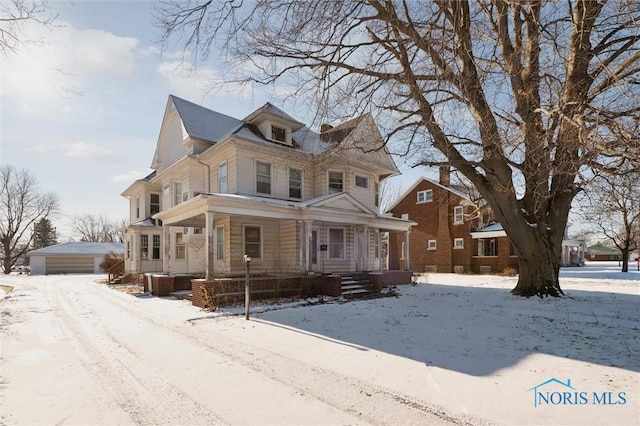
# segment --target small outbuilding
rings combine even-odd
[[[89,274],[102,272],[99,266],[106,254],[113,252],[117,254],[124,255],[124,244],[120,243],[84,242],[67,242],[35,250],[28,253],[30,265],[30,275],[84,273]]]

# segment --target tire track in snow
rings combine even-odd
[[[232,360],[238,362],[263,375],[300,391],[336,408],[371,424],[441,424],[474,425],[487,423],[479,419],[448,415],[443,409],[408,395],[288,357],[264,348],[231,339],[219,333],[204,335],[196,330],[174,324],[164,318],[144,312],[133,301],[128,301],[108,288],[98,288],[117,306],[142,320],[173,333],[179,338],[190,343],[195,342]]]
[[[113,398],[117,403],[131,418],[134,423],[139,425],[152,424],[230,424],[223,418],[197,402],[149,368],[145,364],[134,351],[109,332],[102,333],[99,328],[93,328],[86,322],[91,313],[91,308],[81,304],[83,296],[80,288],[74,293],[75,301],[59,287],[53,290],[52,304],[55,312],[63,319],[63,323],[68,327],[68,334],[78,349],[80,360],[84,367],[113,394]],[[87,291],[96,291],[91,288]]]

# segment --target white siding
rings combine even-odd
[[[245,268],[243,260],[243,225],[253,225],[262,226],[262,259],[252,259],[251,266],[252,273],[271,273],[278,272],[278,268],[289,259],[283,259],[280,250],[280,225],[279,221],[265,219],[254,217],[242,217],[232,217],[230,227],[231,231],[230,240],[231,238],[230,261],[232,272],[242,272]]]
[[[298,235],[299,231],[299,227],[296,221],[290,220],[280,220],[280,260],[279,271],[289,273],[299,272],[300,258],[300,247]]]
[[[176,112],[171,112],[165,122],[158,142],[159,146],[159,158],[161,162],[161,166],[158,172],[161,172],[182,158],[190,152],[189,148],[185,146],[183,142],[184,132],[181,120],[180,120]]]

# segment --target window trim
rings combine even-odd
[[[345,227],[327,227],[327,258],[330,260],[347,260],[347,244],[346,246],[347,238],[347,232]],[[331,230],[342,230],[342,255],[339,257],[332,257],[331,252],[332,245],[337,244],[331,242]]]
[[[149,238],[148,234],[140,234],[140,260],[149,260]]]
[[[175,242],[174,247],[174,251],[175,255],[174,260],[181,261],[185,261],[187,257],[186,250],[186,245],[184,239],[184,234],[181,232],[176,232],[174,235]],[[179,258],[179,250],[178,250],[181,246],[183,249],[183,256]],[[182,236],[181,237],[180,240],[180,244],[179,242],[178,235]]]
[[[252,260],[261,260],[263,257],[264,240],[263,227],[262,225],[250,224],[242,224],[242,245],[243,255],[247,254],[246,247],[246,228],[258,228],[260,233],[259,248],[260,253],[260,257],[256,258],[255,256],[251,256]]]
[[[287,143],[287,129],[284,127],[271,123],[271,127],[270,131],[271,131],[270,139],[273,141],[283,143]],[[282,140],[275,137],[274,134],[274,128],[280,130],[285,133],[284,134],[284,138]]]
[[[464,249],[464,238],[454,238],[453,243],[453,249]],[[457,245],[458,242],[461,242],[461,245]]]
[[[220,193],[224,194],[228,193],[228,161],[226,160],[224,161],[219,163],[218,166],[218,193]],[[224,167],[225,174],[224,175],[224,192],[223,190],[222,183],[223,185],[223,180],[220,172],[222,167]]]
[[[363,189],[369,189],[369,176],[356,173],[354,173],[354,187],[360,188]],[[365,180],[365,186],[358,185],[357,182],[358,178],[361,178]]]
[[[419,204],[431,202],[433,201],[433,191],[432,189],[428,189],[426,190],[418,191],[416,194],[416,203]],[[423,195],[422,199],[421,201],[421,195]],[[428,198],[427,194],[429,194]]]
[[[454,207],[453,216],[453,224],[460,224],[464,223],[464,206],[456,206]],[[457,212],[460,211],[460,213]],[[457,219],[460,218],[460,220]]]
[[[159,234],[152,234],[151,256],[152,261],[153,260],[159,260],[161,257],[161,235]],[[156,248],[157,250],[157,257],[156,254]],[[156,244],[157,241],[157,246]]]
[[[149,194],[149,211],[151,217],[155,214],[159,213],[161,210],[161,194],[154,192],[153,192]],[[152,198],[154,195],[157,196],[157,203],[152,203]],[[153,206],[157,206],[157,210],[154,214],[154,210]]]
[[[215,227],[216,250],[216,260],[221,260],[221,261],[225,260],[225,238],[224,225],[219,225]],[[222,247],[222,250],[219,248]]]
[[[273,163],[265,160],[254,159],[254,188],[255,194],[272,196],[273,192]],[[269,167],[269,176],[268,174],[269,182],[269,192],[258,192],[258,163],[270,166]],[[262,176],[267,176],[265,175],[259,175]]]
[[[437,248],[437,240],[433,239],[429,239],[427,243],[427,249],[430,250],[436,250]]]
[[[344,192],[345,192],[345,174],[344,170],[327,170],[327,175],[326,173],[327,181],[327,194],[338,194]],[[331,189],[331,173],[340,173],[341,175],[341,189],[340,191],[336,191]]]
[[[297,167],[288,167],[287,170],[288,191],[287,194],[289,199],[291,199],[302,200],[304,196],[303,197],[304,179],[304,174],[302,169]],[[291,182],[291,174],[290,174],[292,170],[297,170],[300,174],[300,178],[299,182],[300,186],[299,188],[300,192],[300,197],[295,197],[291,196],[291,187],[292,189]]]
[[[173,188],[173,206],[176,206],[180,204],[182,199],[182,182],[180,181],[173,181],[172,190]]]

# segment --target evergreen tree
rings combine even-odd
[[[52,226],[51,221],[46,218],[42,218],[34,227],[33,249],[37,249],[57,244],[57,237],[56,228]]]

